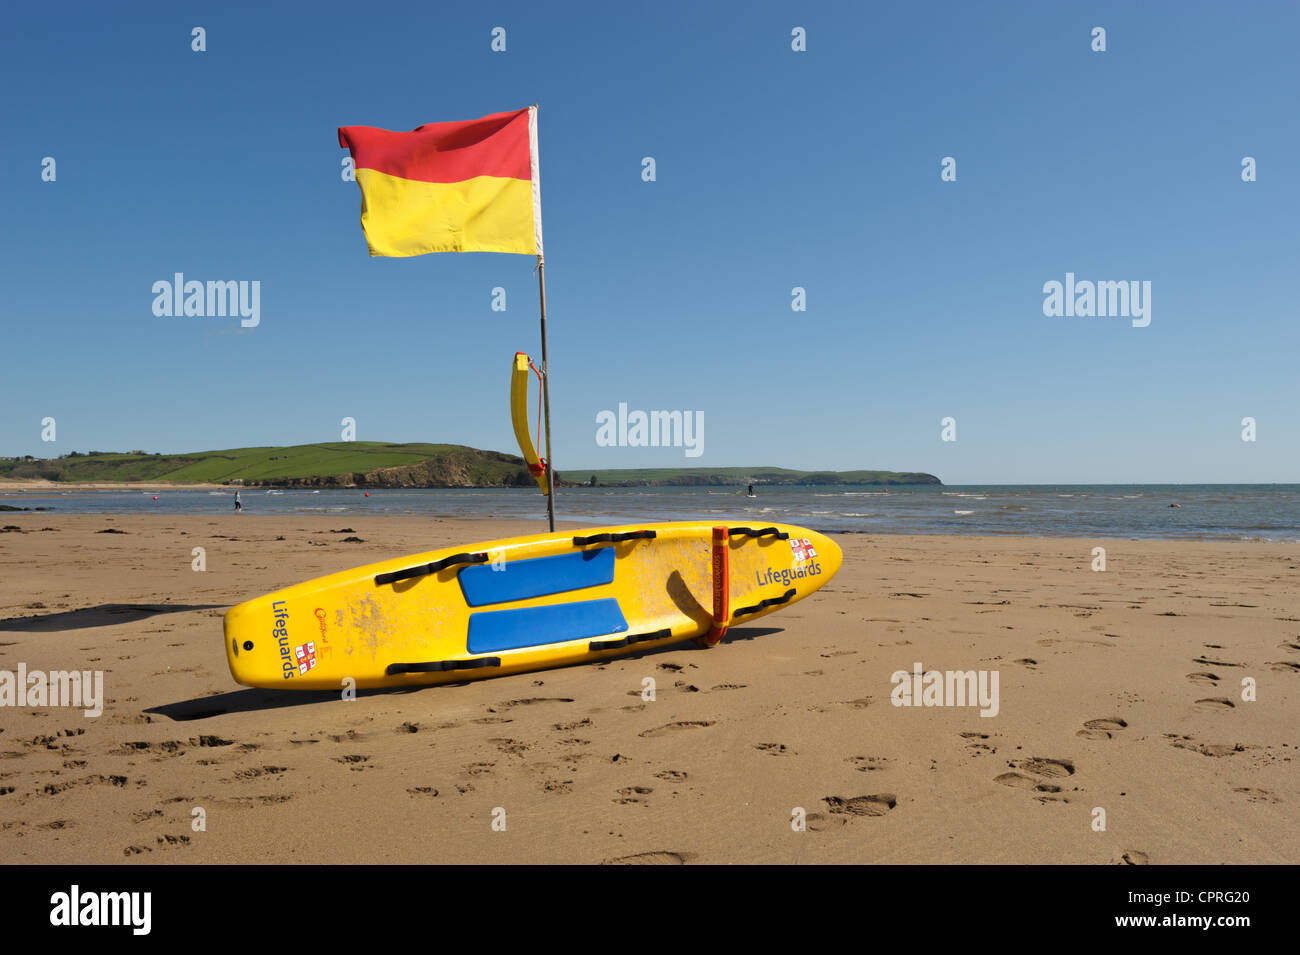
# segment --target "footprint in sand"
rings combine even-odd
[[[968,731],[958,734],[964,739],[968,740],[966,748],[975,751],[971,755],[993,754],[997,753],[997,747],[986,741],[990,740],[991,734],[974,731]]]
[[[1289,672],[1294,673],[1300,672],[1300,664],[1283,661],[1266,663],[1271,671],[1283,673]]]
[[[1204,685],[1213,687],[1218,685],[1220,677],[1214,673],[1204,672],[1190,673],[1186,677],[1189,681],[1200,685]]]
[[[645,738],[652,738],[664,735],[669,733],[686,729],[707,727],[713,725],[713,721],[676,721],[663,726],[640,732],[639,736]]]
[[[870,772],[884,769],[888,761],[885,757],[854,756],[847,759],[846,762],[852,763],[857,771],[862,772]]]
[[[1283,649],[1296,652],[1300,652],[1300,642],[1284,642],[1278,645],[1278,647]]]
[[[1056,784],[1046,782],[1014,772],[1009,772],[995,777],[995,782],[1014,788],[1023,789],[1046,795],[1037,798],[1043,799],[1054,798],[1062,791],[1062,787]],[[1063,801],[1069,802],[1067,798],[1061,797]]]
[[[1173,734],[1164,734],[1174,747],[1188,750],[1212,757],[1224,757],[1246,751],[1249,747],[1245,744],[1238,743],[1230,744],[1213,744],[1201,742],[1190,736]]]
[[[1195,705],[1202,709],[1214,711],[1223,711],[1234,708],[1234,704],[1228,698],[1221,697],[1217,698],[1206,698],[1195,701]]]
[[[1128,865],[1149,865],[1149,858],[1146,853],[1135,850],[1125,850],[1120,855],[1119,864]]]
[[[838,701],[809,708],[810,712],[823,713],[829,713],[842,708],[857,710],[865,709],[873,704],[873,698],[868,697],[858,699],[845,701]]]
[[[339,757],[334,757],[333,760],[346,765],[353,771],[361,771],[370,768],[366,764],[370,762],[371,757],[357,754],[352,754]]]
[[[652,851],[606,860],[601,864],[610,865],[684,865],[690,857],[691,853],[680,853],[668,851]]]
[[[897,801],[896,795],[889,793],[883,793],[845,798],[836,796],[824,797],[822,801],[827,803],[829,812],[833,814],[844,814],[854,816],[881,816],[895,808]]]
[[[1040,802],[1057,801],[1068,803],[1069,799],[1061,794],[1062,786],[1047,780],[1054,778],[1069,777],[1075,773],[1074,764],[1068,760],[1035,757],[1026,759],[1007,762],[1010,767],[1023,772],[1005,772],[994,778],[994,782],[1010,787],[1038,793],[1036,797]]]
[[[1245,787],[1233,789],[1233,792],[1245,795],[1250,802],[1260,802],[1273,804],[1277,804],[1283,801],[1273,793],[1267,790]]]
[[[1243,664],[1229,662],[1211,659],[1203,656],[1192,659],[1194,663],[1205,666],[1219,666],[1240,668],[1244,666]]]
[[[1084,724],[1084,729],[1077,731],[1076,735],[1083,738],[1094,739],[1110,739],[1118,732],[1128,726],[1127,722],[1119,717],[1111,717],[1088,720]]]
[[[591,718],[584,718],[573,722],[553,724],[553,728],[558,731],[565,732],[574,730],[580,727],[592,725]]]
[[[533,697],[513,700],[498,704],[502,708],[553,702],[562,703],[570,703],[574,702],[574,698],[556,697],[552,698],[548,697]]]
[[[788,750],[784,744],[772,742],[755,744],[754,748],[765,753],[778,756],[785,755],[795,755],[792,750]]]
[[[821,813],[808,813],[805,818],[806,830],[814,832],[821,832],[847,825],[849,820],[844,814],[828,815]]]
[[[66,748],[67,744],[60,742],[60,738],[85,734],[85,729],[64,729],[52,735],[41,735],[25,741],[25,745],[36,747],[41,746],[47,749],[54,750],[58,749],[62,746]]]
[[[647,801],[636,797],[651,794],[654,788],[641,786],[630,786],[617,790],[621,797],[613,801],[617,804],[642,804]]]
[[[239,804],[263,806],[275,805],[290,801],[293,797],[287,794],[276,794],[272,795],[241,796],[234,797],[234,801]]]
[[[1049,777],[1067,777],[1075,774],[1075,767],[1071,760],[1034,757],[1028,759],[1012,762],[1011,766],[1039,775]]]
[[[129,781],[127,777],[118,775],[109,776],[93,775],[83,778],[60,783],[48,783],[39,791],[45,795],[58,795],[75,787],[85,785],[109,785],[119,788],[126,787]],[[137,780],[137,785],[143,784]]]
[[[233,778],[238,780],[256,778],[266,775],[276,775],[288,771],[287,767],[268,766],[256,767],[235,772]]]

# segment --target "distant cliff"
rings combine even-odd
[[[941,480],[932,474],[875,470],[835,471],[803,471],[767,466],[762,467],[633,469],[595,470],[583,483],[590,484],[593,477],[597,486],[625,487],[630,486],[741,486],[751,484],[769,486],[847,485],[942,485]],[[588,472],[571,471],[574,477]]]
[[[462,446],[416,443],[336,442],[282,447],[260,447],[166,455],[143,452],[73,452],[58,458],[0,458],[0,478],[56,481],[63,483],[121,483],[132,482],[229,484],[238,486],[409,488],[534,487],[534,481],[520,456]],[[628,469],[569,472],[576,480],[565,480],[558,471],[555,479],[560,486],[614,486],[860,485],[941,484],[937,477],[924,473],[881,471],[803,471],[766,467]]]
[[[283,447],[260,447],[166,455],[136,451],[128,453],[74,452],[56,459],[0,458],[0,477],[47,480],[70,483],[116,483],[135,482],[228,484],[246,486],[309,487],[503,487],[535,484],[521,457],[456,445],[337,442]]]

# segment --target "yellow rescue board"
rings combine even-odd
[[[714,628],[712,523],[676,522],[548,533],[445,549],[377,563],[305,582],[235,606],[225,615],[224,636],[229,668],[236,681],[249,686],[291,689],[339,689],[350,678],[358,688],[422,685],[491,677],[617,656],[706,635]],[[826,536],[793,525],[729,526],[726,584],[730,607],[725,625],[740,626],[799,601],[831,579],[841,566],[841,548]]]

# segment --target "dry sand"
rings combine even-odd
[[[22,529],[0,535],[0,670],[103,668],[106,706],[99,719],[68,709],[0,708],[0,848],[6,861],[67,863],[162,862],[485,862],[1300,863],[1300,720],[1300,545],[841,535],[846,567],[811,600],[732,632],[718,649],[675,648],[611,662],[417,691],[362,693],[358,699],[244,689],[231,682],[222,653],[221,615],[233,602],[314,576],[404,553],[537,531],[537,524],[355,517],[73,516],[9,512],[0,523]],[[926,668],[998,671],[1001,710],[990,719],[969,708],[893,707],[890,674],[919,662]],[[191,570],[192,547],[206,547],[207,571]],[[1108,570],[1090,570],[1096,545],[1106,546]],[[1242,701],[1242,678],[1257,681],[1257,702]],[[807,812],[807,832],[791,829],[796,806]],[[647,677],[658,685],[654,702],[641,699]],[[191,827],[196,806],[206,813],[206,831]],[[505,832],[492,829],[496,808],[505,811]],[[1105,809],[1105,831],[1094,831],[1095,809]]]

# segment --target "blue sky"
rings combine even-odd
[[[770,464],[806,468],[923,470],[951,483],[1300,481],[1296,225],[1300,8],[1293,4],[953,3],[930,4],[252,4],[6,5],[0,40],[4,101],[0,454],[54,455],[74,450],[185,450],[337,440],[346,415],[364,440],[445,441],[513,452],[506,388],[514,350],[538,354],[536,282],[530,257],[477,254],[370,260],[359,224],[360,190],[340,177],[339,125],[406,128],[539,104],[556,466],[561,472],[610,467]],[[1069,271],[1080,279],[1151,281],[1151,325],[1135,329],[1126,318],[1045,318],[1042,286]],[[152,285],[178,272],[190,279],[260,281],[262,322],[154,316]],[[704,454],[688,459],[681,448],[597,447],[596,414],[623,402],[631,409],[703,411]],[[1241,181],[1242,157],[1258,160],[1258,182]],[[57,419],[57,443],[40,441],[43,417]],[[944,156],[956,158],[957,182],[939,181]],[[1094,26],[1107,29],[1107,52],[1089,49]],[[939,440],[944,417],[957,419],[957,442]],[[1244,416],[1258,420],[1257,441],[1239,439]],[[192,27],[206,28],[207,52],[191,51]],[[793,27],[807,29],[807,52],[791,51]],[[807,312],[791,311],[793,287],[806,288]],[[642,157],[655,157],[657,181],[641,181]],[[495,286],[507,289],[507,312],[490,310]],[[504,54],[489,48],[495,26],[507,29]],[[57,181],[40,179],[45,156],[56,159]]]

